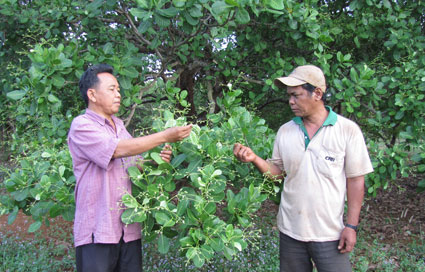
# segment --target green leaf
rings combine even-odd
[[[178,216],[182,216],[185,212],[189,204],[189,200],[185,199],[181,200],[180,200],[177,206],[177,214]]]
[[[406,139],[413,139],[413,135],[412,137],[411,133],[405,131],[401,131],[403,132],[400,132],[399,136],[401,137],[399,138]]]
[[[225,3],[231,6],[238,7],[239,7],[239,5],[237,1],[233,0],[225,0]]]
[[[210,241],[211,247],[215,250],[213,251],[220,252],[223,250],[224,246],[223,240],[219,238],[214,238]]]
[[[174,181],[171,180],[171,181],[167,183],[164,185],[164,189],[168,192],[171,192],[175,190],[176,186],[174,182]]]
[[[187,170],[187,173],[191,173],[196,172],[198,171],[198,167],[200,167],[202,162],[202,159],[200,158],[196,159],[198,160],[191,161],[189,165],[186,170]]]
[[[15,100],[15,101],[20,99],[24,97],[26,93],[26,91],[22,90],[17,90],[7,93],[7,98],[14,100]]]
[[[65,85],[65,80],[62,76],[56,75],[52,77],[52,83],[55,87],[59,88],[63,87],[64,83]]]
[[[125,67],[121,69],[120,73],[125,76],[127,76],[131,78],[137,78],[139,75],[138,71],[133,67]]]
[[[402,119],[404,116],[404,111],[398,111],[396,115],[395,114],[395,119],[398,120]]]
[[[388,8],[386,9],[391,9],[392,8],[391,4],[389,0],[383,0],[384,7]]]
[[[90,1],[92,2],[88,5],[87,6],[87,10],[92,11],[90,12],[94,12],[98,10],[99,10],[100,6],[103,4],[103,0],[93,0],[95,1]]]
[[[131,14],[136,17],[142,19],[148,18],[149,16],[149,12],[146,11],[142,9],[138,8],[131,8],[130,11]]]
[[[148,0],[136,0],[137,5],[143,9],[149,9],[150,7],[150,2],[152,1]]]
[[[283,10],[284,8],[284,4],[283,0],[269,0],[268,3],[270,7],[276,10]]]
[[[16,205],[13,210],[8,216],[8,223],[9,225],[13,223],[15,220],[18,214],[19,210],[19,209]]]
[[[353,82],[357,83],[359,81],[359,77],[357,71],[353,68],[351,68],[350,71],[350,77]]]
[[[196,5],[192,6],[189,10],[189,14],[194,18],[199,18],[203,16],[202,8],[203,7],[199,5]]]
[[[51,94],[49,94],[48,97],[48,101],[54,104],[55,103],[59,102],[60,101],[55,95]]]
[[[172,219],[165,213],[163,212],[156,212],[155,214],[155,218],[158,223],[158,224],[163,225],[164,225]]]
[[[161,157],[159,154],[160,153],[152,152],[150,155],[151,158],[159,165],[165,163],[165,162]]]
[[[150,27],[151,29],[152,23],[151,21],[144,21],[140,23],[138,28],[136,29],[142,34],[143,34],[147,32]]]
[[[179,154],[179,155],[173,158],[171,162],[171,165],[175,168],[177,168],[186,158],[187,157],[186,154]]]
[[[357,48],[360,48],[361,46],[361,45],[357,36],[354,38],[354,41]]]
[[[240,243],[238,242],[233,242],[234,247],[238,249],[240,251],[242,251],[242,247]]]
[[[130,177],[132,178],[136,178],[141,175],[141,173],[139,169],[137,168],[139,167],[134,166],[130,166],[127,170]]]
[[[154,15],[154,19],[156,23],[157,23],[160,28],[167,28],[170,24],[170,19],[166,17],[159,15],[161,14],[155,13]]]
[[[147,218],[147,217],[146,213],[142,211],[138,211],[138,212],[134,214],[134,222],[138,222],[140,223],[144,222]]]
[[[148,184],[147,190],[150,195],[154,195],[159,192],[159,189],[157,185],[155,184],[150,184],[149,186]]]
[[[171,18],[177,15],[178,14],[178,10],[175,7],[171,7],[167,9],[161,9],[157,10],[158,14],[159,14],[164,17],[169,18]]]
[[[114,52],[112,43],[109,42],[107,43],[103,46],[103,50],[105,54],[113,54]]]
[[[120,84],[122,89],[127,90],[131,89],[132,85],[131,82],[131,78],[130,78],[126,76],[122,76],[119,78],[119,82]],[[130,97],[128,97],[130,101]]]
[[[205,207],[205,211],[209,214],[214,214],[216,211],[216,207],[215,203],[212,202],[208,203]]]
[[[223,253],[225,256],[229,261],[232,260],[232,256],[235,255],[235,251],[232,249],[226,246],[225,245]]]
[[[182,15],[185,19],[187,23],[188,23],[192,26],[196,26],[199,22],[199,19],[196,19],[191,16],[189,12],[185,11],[184,12],[183,10]]]
[[[163,234],[161,234],[158,239],[158,251],[163,254],[167,253],[169,250],[170,245],[169,238],[167,237]]]
[[[13,195],[15,200],[19,202],[20,201],[22,201],[28,197],[29,192],[29,188],[25,188],[25,189],[14,192],[11,194]]]
[[[198,254],[197,254],[193,257],[193,261],[196,267],[200,268],[204,265],[205,261],[205,259],[202,255]]]
[[[237,216],[238,222],[241,226],[246,227],[248,227],[250,223],[249,219],[245,218],[246,217]]]
[[[122,213],[121,218],[122,222],[125,224],[130,224],[134,223],[133,216],[134,218],[134,209],[127,209]]]
[[[32,223],[29,228],[28,231],[30,233],[32,233],[36,231],[41,227],[42,223],[41,221],[37,221],[33,223]]]
[[[212,6],[212,12],[218,15],[221,15],[222,13],[226,12],[229,7],[225,2],[221,1],[216,1]]]
[[[298,22],[296,20],[292,19],[291,18],[288,22],[290,28],[295,30],[296,29],[298,28]]]
[[[61,178],[62,176],[63,178],[64,173],[66,169],[67,168],[63,165],[62,165],[58,167],[58,172]]]
[[[183,8],[185,6],[186,0],[173,0],[172,2],[175,7],[178,8]]]
[[[247,24],[250,20],[250,16],[247,10],[243,8],[238,8],[236,14],[235,18],[238,23],[241,24]]]
[[[125,206],[129,208],[135,208],[139,207],[140,204],[137,201],[133,196],[129,194],[126,194],[122,196],[122,201]]]
[[[195,146],[198,146],[199,142],[199,140],[198,136],[194,130],[192,130],[189,136],[189,139],[191,143]]]
[[[194,245],[194,241],[191,236],[186,236],[184,237],[179,240],[180,244],[182,247],[186,247]]]
[[[233,225],[229,224],[228,224],[225,231],[227,237],[230,238],[232,237],[234,233],[234,229]]]

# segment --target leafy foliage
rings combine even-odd
[[[73,220],[75,211],[74,192],[75,178],[72,171],[72,162],[68,150],[59,150],[53,147],[48,148],[49,143],[43,143],[44,151],[38,150],[33,153],[29,156],[20,160],[17,168],[9,173],[10,177],[5,180],[4,185],[10,196],[2,196],[0,210],[2,214],[7,211],[11,211],[8,218],[8,224],[13,223],[20,209],[26,214],[31,216],[35,221],[29,228],[28,232],[34,232],[38,230],[44,221],[48,226],[49,222],[48,219],[60,216],[69,221]]]
[[[142,222],[145,240],[150,241],[157,238],[158,250],[162,253],[168,253],[171,238],[177,237],[182,250],[188,261],[192,261],[199,268],[212,259],[215,253],[222,254],[230,260],[236,253],[245,249],[252,232],[252,215],[260,208],[268,193],[274,194],[280,189],[265,178],[250,165],[240,165],[233,157],[233,143],[238,142],[249,143],[254,150],[264,155],[270,153],[273,145],[272,131],[264,125],[264,120],[253,116],[245,109],[235,104],[241,90],[229,91],[219,103],[225,110],[224,114],[207,116],[206,126],[194,125],[192,133],[185,141],[173,144],[173,149],[177,156],[168,164],[163,162],[156,150],[147,153],[145,159],[151,159],[153,163],[144,163],[142,172],[136,167],[129,167],[129,174],[134,185],[132,195],[124,195],[122,200],[127,208],[122,215],[123,223]],[[186,123],[186,119],[182,116],[174,120],[174,114],[167,110],[154,122],[153,129],[158,131],[165,128]]]

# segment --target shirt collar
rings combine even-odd
[[[322,127],[330,125],[335,125],[335,124],[337,121],[337,115],[332,109],[330,106],[325,106],[329,113],[327,117],[322,126]],[[303,125],[303,122],[301,117],[297,116],[292,119],[295,123],[299,125]]]
[[[87,108],[85,112],[85,114],[95,121],[97,121],[100,125],[104,126],[106,122],[106,118]]]
[[[91,110],[87,108],[85,114],[89,116],[91,118],[99,123],[99,124],[103,126],[107,123],[109,124],[109,121],[104,117]],[[114,122],[116,127],[118,128],[119,124],[120,126],[122,121],[118,118],[116,116],[112,115],[111,119],[112,118]]]

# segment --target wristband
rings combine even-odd
[[[349,224],[347,224],[344,226],[352,229],[356,231],[357,233],[358,227],[359,226],[356,226]]]

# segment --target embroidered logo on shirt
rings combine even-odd
[[[333,162],[335,161],[335,158],[328,156],[326,156],[325,159],[326,160]]]

